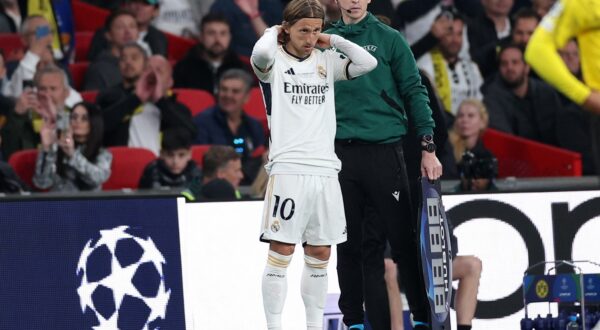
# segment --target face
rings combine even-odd
[[[578,45],[575,41],[571,40],[567,44],[561,51],[560,49],[560,54],[563,60],[567,66],[570,72],[574,74],[579,74],[580,70],[580,61]]]
[[[460,106],[455,121],[455,129],[458,134],[463,138],[467,138],[479,135],[485,128],[486,124],[479,111],[475,105],[467,103],[465,103]]]
[[[62,74],[58,73],[48,73],[44,74],[39,78],[36,86],[39,94],[48,96],[53,103],[58,109],[64,107],[65,101],[69,94],[69,90],[65,86],[64,78]]]
[[[463,33],[464,23],[460,20],[454,20],[452,23],[452,28],[451,32],[443,36],[440,42],[440,49],[446,58],[456,57],[459,53],[462,47],[463,41]]]
[[[537,16],[543,17],[545,16],[556,1],[557,0],[532,0],[532,7],[535,12],[539,15]]]
[[[241,159],[231,160],[223,167],[217,170],[217,177],[225,180],[229,182],[236,189],[238,189],[240,183],[244,176],[242,170]]]
[[[167,167],[171,173],[177,175],[182,173],[186,167],[188,163],[191,158],[191,151],[188,149],[182,148],[178,149],[169,151],[165,150],[161,151],[160,156],[165,163]]]
[[[299,57],[305,57],[311,54],[316,44],[322,29],[323,20],[318,18],[304,18],[301,19],[291,26],[285,28],[285,32],[290,36],[290,39],[286,45],[289,52]]]
[[[127,9],[134,13],[137,23],[141,26],[148,26],[154,18],[158,15],[159,11],[158,7],[147,3],[143,1],[129,1],[126,6]]]
[[[479,178],[477,179],[471,179],[471,184],[470,191],[486,191],[489,189],[490,183],[490,179]],[[466,190],[468,187],[468,181],[465,179],[461,179],[463,187]]]
[[[148,65],[154,70],[158,77],[163,83],[164,88],[167,89],[171,88],[173,84],[172,69],[170,63],[163,57],[159,55],[156,55],[149,58]]]
[[[135,82],[140,77],[144,70],[146,66],[146,60],[141,50],[135,47],[127,47],[122,50],[120,56],[119,65],[121,74],[125,80],[131,82]]]
[[[210,57],[219,57],[224,56],[226,52],[229,47],[231,39],[231,35],[229,25],[223,22],[213,22],[205,24],[202,30],[201,37],[201,41],[206,51]]]
[[[367,8],[371,1],[372,0],[338,0],[337,3],[341,10],[342,16],[345,22],[356,22],[362,19],[366,14]]]
[[[499,71],[501,77],[505,84],[511,88],[517,87],[523,84],[527,78],[529,73],[529,68],[524,61],[523,54],[519,49],[510,48],[503,51],[500,58]]]
[[[535,18],[521,18],[515,22],[512,33],[512,38],[515,43],[522,46],[526,46],[534,31],[538,24],[538,20]]]
[[[138,26],[135,18],[129,15],[120,15],[114,19],[110,28],[106,35],[108,40],[116,46],[121,47],[129,42],[135,41],[138,39],[139,33]]]
[[[249,95],[246,84],[240,79],[225,79],[220,82],[217,96],[218,98],[218,105],[225,113],[230,114],[240,113],[243,111],[243,107],[248,100]]]
[[[48,21],[44,18],[40,17],[36,17],[29,20],[28,27],[27,31],[25,31],[24,40],[25,45],[28,47],[36,40],[36,30],[41,27],[45,27],[50,29],[50,25]],[[52,38],[50,34],[49,36],[45,37],[45,41],[49,47],[52,42]]]
[[[486,12],[495,16],[508,16],[515,0],[480,0]]]
[[[70,115],[70,123],[73,136],[74,140],[79,143],[85,143],[90,132],[90,125],[88,111],[83,105],[79,105],[73,109]]]

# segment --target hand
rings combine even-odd
[[[243,12],[249,17],[253,17],[259,14],[259,5],[258,0],[234,0],[234,2],[240,9]]]
[[[52,123],[44,119],[42,126],[40,130],[40,134],[42,149],[47,152],[50,151],[52,145],[56,142],[57,138],[56,133],[56,127],[55,123]]]
[[[140,100],[144,103],[150,100],[154,93],[156,82],[156,76],[151,69],[147,69],[142,75],[139,79],[136,84],[135,93]]]
[[[46,52],[51,51],[52,39],[52,34],[50,34],[40,39],[35,38],[35,32],[34,35],[30,37],[30,41],[29,50],[35,54],[41,57],[43,57],[44,56]]]
[[[600,92],[598,91],[593,91],[590,95],[585,101],[583,105],[584,108],[589,111],[596,114],[600,114]]]
[[[71,130],[66,130],[61,136],[61,137],[58,142],[59,147],[61,148],[66,155],[70,158],[72,157],[75,151],[75,147],[73,138]]]
[[[331,36],[330,34],[320,33],[317,41],[316,46],[323,49],[326,49],[331,47]]]
[[[56,123],[57,111],[56,107],[54,104],[50,96],[42,93],[38,93],[39,106],[34,109],[41,117],[48,121],[52,123]]]
[[[445,15],[442,15],[436,19],[433,23],[431,27],[431,32],[434,36],[438,40],[447,35],[451,32],[452,28],[452,24],[453,22],[449,17]]]
[[[166,92],[166,82],[161,79],[161,75],[155,73],[156,78],[157,76],[156,82],[153,93],[152,93],[151,97],[151,101],[154,103],[158,102],[159,100],[165,96]]]
[[[21,94],[17,100],[15,107],[15,111],[18,115],[22,115],[26,114],[29,110],[37,110],[39,107],[39,103],[37,94],[30,88],[26,88]]]
[[[422,151],[421,169],[421,173],[422,177],[427,177],[430,181],[437,180],[442,174],[442,166],[440,162],[434,153],[430,153],[426,151]]]

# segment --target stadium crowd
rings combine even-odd
[[[267,27],[281,23],[286,0],[161,0],[84,1],[111,11],[103,27],[94,32],[86,56],[76,55],[66,59],[52,49],[54,27],[43,15],[27,15],[26,1],[0,0],[0,33],[18,35],[22,41],[21,57],[0,51],[0,180],[5,180],[0,187],[5,192],[99,190],[111,177],[112,147],[147,148],[154,158],[140,174],[139,189],[182,188],[190,198],[240,198],[239,185],[264,187],[266,175],[262,166],[268,156],[268,128],[257,80],[254,76],[249,59],[252,47]],[[436,141],[444,169],[444,179],[457,179],[464,175],[461,164],[466,153],[492,160],[494,156],[480,139],[488,127],[533,141],[577,152],[582,155],[584,175],[597,174],[590,138],[596,115],[586,111],[546,83],[525,63],[524,54],[530,36],[555,1],[549,0],[377,0],[370,4],[369,11],[404,34],[422,72],[431,83],[432,100],[440,110],[445,141]],[[6,163],[12,156],[24,151],[36,149],[32,177],[19,179]],[[581,78],[580,58],[577,41],[573,39],[560,53],[571,72]],[[168,32],[197,41],[184,56],[176,57],[169,53]],[[336,0],[321,0],[330,23],[341,18]],[[83,75],[73,71],[74,64],[86,68]],[[201,187],[218,178],[213,190]],[[251,190],[259,197],[265,192],[258,189]],[[462,186],[477,187],[475,181]],[[208,158],[210,170],[204,170]]]

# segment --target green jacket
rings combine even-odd
[[[335,98],[337,121],[336,139],[356,139],[373,143],[389,143],[398,141],[406,134],[409,121],[418,135],[432,134],[434,125],[427,92],[421,82],[415,59],[408,45],[399,32],[381,22],[370,13],[366,17],[356,24],[347,25],[341,20],[333,24],[325,33],[337,34],[363,47],[376,57],[378,64],[373,71],[350,81],[340,81],[335,84]]]

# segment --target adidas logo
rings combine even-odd
[[[291,68],[284,72],[285,74],[294,75],[295,75],[294,69],[292,68]]]
[[[398,191],[396,191],[392,193],[393,197],[398,201],[399,201],[400,192]]]

